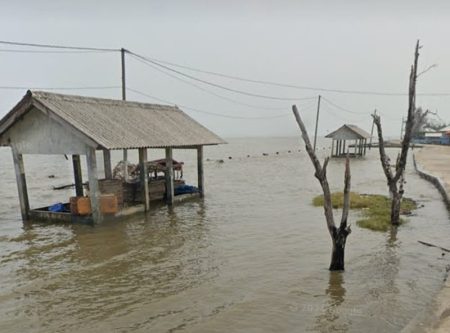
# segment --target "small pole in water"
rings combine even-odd
[[[375,123],[373,118],[371,132],[369,143],[369,151],[371,148],[372,144],[372,140],[374,128]],[[374,113],[375,116],[377,112],[377,111],[375,108]]]
[[[320,109],[321,95],[319,95],[318,98],[317,112],[316,117],[315,131],[314,140],[313,148],[315,152],[316,148],[317,134],[318,129],[319,115]]]

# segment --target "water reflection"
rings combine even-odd
[[[78,321],[87,320],[102,320],[127,314],[133,311],[138,303],[140,307],[162,298],[177,294],[214,276],[215,266],[209,253],[209,241],[208,230],[204,222],[206,218],[204,204],[193,202],[187,207],[168,208],[163,207],[134,219],[106,223],[92,227],[88,225],[72,225],[61,228],[65,232],[58,235],[45,236],[45,228],[37,228],[24,231],[24,239],[29,239],[20,254],[24,261],[23,267],[16,272],[20,281],[33,281],[33,283],[25,283],[20,293],[24,295],[22,311],[55,329],[74,328]],[[49,242],[43,247],[44,237]],[[36,231],[39,235],[31,237]]]
[[[320,312],[321,312],[316,318],[316,323],[315,330],[319,332],[347,332],[351,323],[350,316],[353,309],[346,309],[343,305],[345,299],[346,291],[344,279],[344,272],[329,272],[328,286],[325,290],[325,294],[327,298],[326,302]]]

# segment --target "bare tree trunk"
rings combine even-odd
[[[385,151],[380,115],[372,114],[375,124],[377,128],[379,144],[380,161],[387,180],[387,184],[391,194],[391,223],[394,225],[399,225],[400,221],[400,216],[401,202],[403,195],[403,186],[404,180],[403,176],[406,166],[408,150],[410,145],[415,120],[416,110],[415,104],[417,73],[417,66],[420,46],[418,40],[416,43],[414,62],[411,68],[409,86],[408,114],[405,129],[405,133],[402,142],[402,148],[395,165],[395,174],[391,169],[390,160]]]
[[[347,237],[351,232],[350,226],[347,225],[350,200],[350,180],[351,182],[349,159],[348,154],[347,157],[345,167],[344,194],[344,202],[341,221],[339,228],[335,226],[331,200],[331,194],[326,174],[326,169],[328,164],[329,158],[326,158],[322,166],[317,157],[314,150],[311,145],[306,128],[295,105],[293,105],[293,112],[302,134],[302,137],[305,143],[306,149],[315,169],[315,176],[321,185],[324,195],[324,214],[326,219],[327,225],[332,241],[332,255],[329,269],[333,271],[344,270],[344,262],[345,246]]]

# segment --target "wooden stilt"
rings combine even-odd
[[[198,187],[200,196],[203,197],[204,195],[204,177],[203,158],[203,146],[199,146],[198,148],[197,146],[197,159]]]
[[[80,155],[72,155],[72,159],[74,175],[75,186],[76,196],[82,196],[84,195],[83,186],[82,174],[81,165]]]
[[[333,138],[332,140],[331,155],[332,158],[334,155],[334,144],[335,140]]]
[[[125,181],[128,181],[129,177],[128,172],[128,151],[129,150],[125,149],[123,151],[123,160],[125,165],[124,166],[124,177]]]
[[[167,204],[172,205],[173,203],[174,195],[174,191],[173,170],[173,157],[172,148],[166,148],[165,152],[166,158],[166,170],[165,174],[166,180],[166,196]]]
[[[149,211],[150,207],[149,186],[148,180],[147,158],[147,149],[145,148],[140,148],[139,151],[140,176],[141,187],[142,191],[142,199],[144,203],[145,211]]]
[[[22,218],[24,220],[28,220],[29,216],[29,209],[30,211],[29,202],[27,188],[25,172],[22,154],[19,154],[16,149],[12,147],[13,160],[14,164],[17,185]]]
[[[110,150],[104,149],[103,152],[104,166],[104,170],[105,178],[108,179],[112,179],[112,171],[111,158],[111,154]]]
[[[89,194],[92,212],[92,216],[94,223],[99,223],[103,220],[102,214],[100,208],[100,192],[98,182],[97,171],[96,154],[96,150],[93,148],[87,148],[86,156],[87,162],[88,173],[89,187]]]

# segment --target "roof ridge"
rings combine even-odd
[[[103,98],[86,96],[67,94],[63,94],[44,91],[39,90],[35,91],[30,91],[33,98],[48,100],[57,100],[78,103],[84,103],[91,104],[93,103],[107,105],[117,105],[124,104],[128,106],[132,105],[138,107],[153,108],[151,107],[164,108],[173,111],[181,111],[177,106],[168,105],[164,104],[148,103],[136,101],[132,101],[116,99]]]

